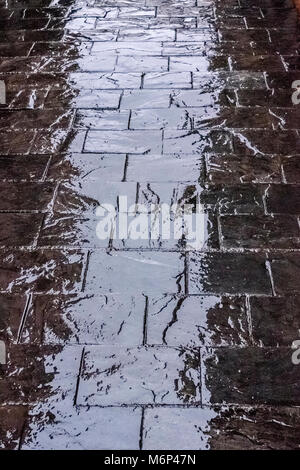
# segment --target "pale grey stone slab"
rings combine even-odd
[[[97,347],[89,347],[86,351],[83,363],[83,369],[80,381],[78,396],[78,404],[85,405],[120,405],[125,404],[129,405],[140,404],[196,404],[200,402],[199,352],[195,350],[189,350],[161,347],[117,348],[109,346],[99,346]]]
[[[137,293],[173,293],[182,292],[184,288],[184,259],[179,253],[157,252],[148,253],[135,251],[103,253],[95,251],[91,255],[87,276],[85,290],[89,292],[108,294],[111,293],[127,293],[134,295]]]
[[[118,42],[125,41],[144,41],[142,42],[151,41],[170,41],[175,40],[175,29],[154,29],[132,28],[127,29],[122,29],[119,33],[118,38]]]
[[[78,110],[75,119],[74,123],[76,127],[93,129],[100,130],[127,130],[129,122],[129,111],[125,110],[116,110],[112,111],[108,110],[96,110]]]

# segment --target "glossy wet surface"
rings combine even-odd
[[[1,0],[0,41],[0,79],[6,83],[7,103],[0,106],[0,340],[6,342],[7,363],[0,365],[0,449],[297,449],[300,445],[300,365],[293,364],[291,343],[300,338],[300,243],[299,228],[300,202],[300,106],[292,103],[293,82],[300,79],[298,15],[291,0],[8,0]],[[127,195],[129,204],[201,202],[206,237],[201,249],[194,251],[175,240],[101,240],[96,236],[97,208],[107,202],[119,208],[119,195]]]

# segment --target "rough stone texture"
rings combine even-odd
[[[6,86],[6,102],[0,105],[0,340],[5,342],[6,364],[0,364],[0,449],[300,449],[299,366],[291,360],[300,356],[291,344],[299,339],[300,242],[299,231],[300,201],[300,106],[292,102],[293,82],[299,79],[299,22],[293,0],[11,0],[0,2],[0,79]],[[115,207],[117,222],[122,216],[148,215],[152,204],[201,205],[201,245],[195,246],[182,237],[175,240],[164,239],[161,231],[156,239],[136,239],[116,238],[113,231],[102,241],[96,229],[104,203]],[[127,196],[127,210],[120,205],[120,196]]]

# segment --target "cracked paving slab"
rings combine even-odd
[[[0,449],[91,449],[116,450],[299,449],[300,436],[299,399],[299,323],[300,260],[299,256],[300,107],[293,102],[294,82],[299,79],[299,0],[240,0],[11,0],[0,2],[0,347]],[[152,236],[159,212],[151,219],[151,209],[163,203],[176,208],[169,222],[188,203],[192,217],[200,207],[195,230],[201,228],[201,243],[193,244],[183,230],[178,238],[165,237],[164,225]],[[99,220],[107,203],[114,209],[114,223],[137,217],[129,229],[130,238],[107,225],[107,237],[100,238]],[[150,223],[139,232],[142,220]]]

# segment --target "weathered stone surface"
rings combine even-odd
[[[292,405],[299,405],[299,376],[298,367],[292,363],[292,350],[288,348],[218,348],[202,351],[203,397],[204,403],[209,404],[221,403],[226,404],[243,404]]]
[[[83,405],[106,405],[135,404],[139,403],[146,404],[198,404],[200,399],[199,366],[199,356],[197,350],[189,350],[158,347],[144,347],[131,349],[120,348],[117,353],[114,347],[98,347],[88,348],[84,358],[82,378],[77,402]],[[152,371],[150,375],[148,370]]]
[[[162,136],[160,131],[142,131],[138,130],[130,131],[98,131],[90,130],[88,134],[84,148],[84,152],[107,153],[112,153],[121,154],[125,153],[138,154],[161,153],[162,147]]]
[[[109,254],[98,252],[94,252],[91,256],[89,264],[86,282],[86,291],[106,294],[113,293],[136,293],[137,291],[145,294],[152,293],[179,293],[184,291],[184,258],[180,254],[164,252],[160,253],[154,252],[150,253],[136,252],[118,252]],[[101,272],[98,271],[101,266]]]
[[[76,291],[80,290],[83,279],[83,272],[85,261],[85,254],[79,251],[49,250],[20,251],[2,250],[0,262],[0,290],[2,291],[15,293],[20,292],[63,292]]]
[[[31,343],[58,344],[114,344],[135,346],[143,343],[143,328],[146,304],[146,299],[142,296],[137,297],[124,295],[109,295],[105,296],[83,295],[58,296],[44,295],[35,296],[29,310],[22,336],[22,342]]]
[[[0,213],[0,245],[5,247],[28,246],[32,245],[36,240],[43,221],[43,214],[20,214]]]
[[[41,417],[38,415],[31,416],[26,430],[22,447],[23,450],[106,450],[139,450],[139,444],[141,413],[141,409],[123,408],[118,407],[114,408],[85,408],[81,407],[68,412],[64,411],[57,418],[52,421],[47,419],[46,412],[43,418],[43,424],[41,425]]]
[[[275,217],[265,216],[223,216],[220,218],[221,232],[221,243],[226,248],[298,248],[300,244],[300,236],[299,227],[297,219],[291,216],[279,216]]]
[[[18,341],[19,331],[21,324],[23,314],[24,314],[27,301],[26,296],[17,296],[6,294],[1,294],[0,297],[0,339],[8,345],[8,341],[16,343]]]
[[[1,406],[0,409],[1,424],[0,429],[0,449],[5,450],[17,450],[19,446],[22,432],[25,422],[27,415],[28,409],[24,406]]]
[[[283,407],[261,408],[249,407],[245,408],[239,407],[220,407],[183,409],[179,408],[173,409],[167,408],[147,409],[145,412],[143,442],[143,449],[158,450],[172,449],[195,450],[271,450],[294,450],[299,448],[299,408]],[[280,434],[281,439],[277,441]]]
[[[299,19],[293,0],[100,0],[0,0],[0,281],[0,449],[188,449],[299,449],[299,368],[298,363],[300,266],[299,255],[299,142]],[[186,231],[175,238],[173,225],[168,238],[162,223],[153,237],[152,208],[162,203],[181,207],[191,203],[193,213],[199,209],[191,241]],[[130,223],[129,236],[116,229],[100,233],[104,204],[111,204],[116,224]],[[127,196],[127,208],[120,197]],[[139,226],[147,219],[147,228]]]
[[[250,297],[250,304],[252,331],[252,335],[255,342],[258,346],[265,347],[271,347],[282,346],[291,347],[292,343],[299,338],[299,300],[298,295],[289,295],[285,297]]]
[[[266,265],[266,260],[263,255],[249,254],[220,253],[204,254],[195,252],[190,254],[189,269],[189,293],[193,294],[204,293],[217,293],[240,294],[244,293],[253,294],[267,294],[271,293],[271,282]]]
[[[193,347],[205,345],[223,346],[238,345],[244,346],[249,344],[249,337],[245,305],[245,299],[241,298],[214,296],[197,296],[182,297],[170,296],[155,297],[149,299],[147,327],[147,342],[150,344],[164,344],[170,346],[186,346]]]

